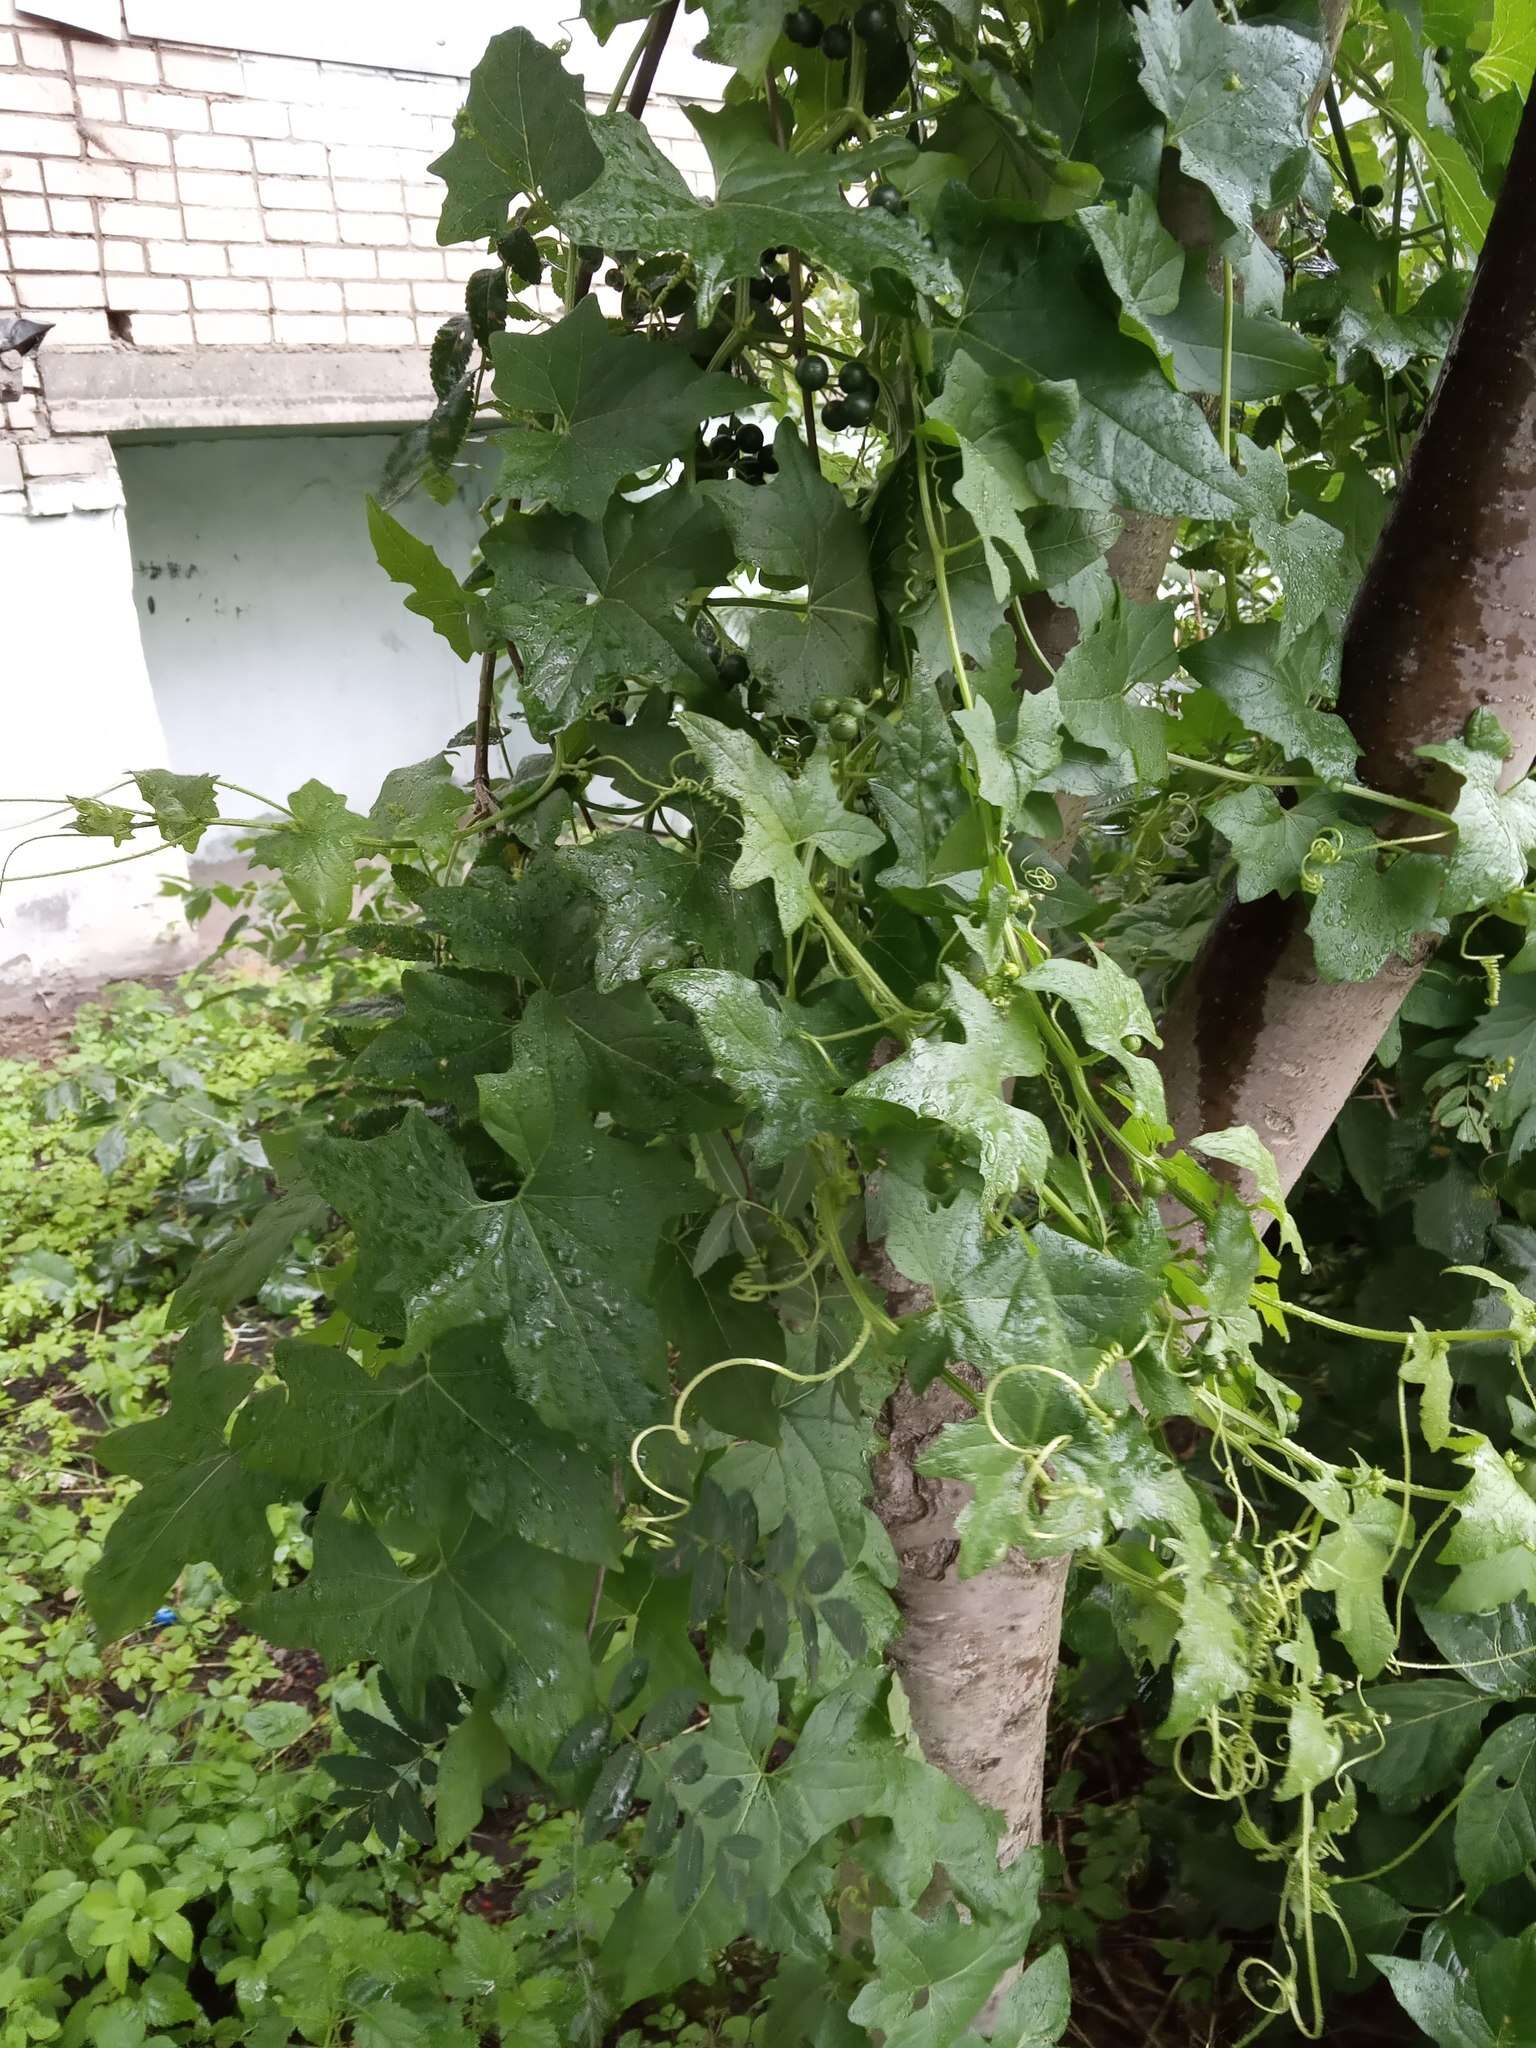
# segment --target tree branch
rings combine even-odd
[[[1345,634],[1339,707],[1363,750],[1360,779],[1394,796],[1447,808],[1457,786],[1450,770],[1419,758],[1418,747],[1458,737],[1475,710],[1494,712],[1514,743],[1504,786],[1523,778],[1536,758],[1536,239],[1528,227],[1536,207],[1536,102],[1527,108],[1462,320],[1394,507],[1353,607]],[[1176,996],[1164,1024],[1163,1073],[1179,1138],[1240,1122],[1252,1125],[1275,1151],[1283,1186],[1293,1186],[1347,1099],[1433,948],[1428,943],[1365,983],[1321,981],[1304,930],[1306,899],[1269,896],[1247,905],[1230,902]]]
[[[494,814],[496,806],[490,783],[489,757],[494,709],[494,682],[496,650],[488,647],[482,657],[479,680],[475,726],[472,779],[474,815],[478,820]]]
[[[632,86],[624,110],[635,120],[642,119],[679,6],[679,0],[666,0],[651,16],[648,30],[636,64]],[[578,303],[590,293],[596,272],[597,265],[583,263],[578,272],[573,295],[573,303]]]

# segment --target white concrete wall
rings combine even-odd
[[[119,447],[140,632],[172,766],[183,772],[215,772],[279,800],[312,775],[343,791],[355,808],[368,809],[387,770],[437,750],[474,715],[475,675],[421,619],[403,608],[404,590],[389,581],[374,559],[366,528],[364,494],[376,490],[392,436],[359,435],[238,437]],[[458,570],[465,569],[476,522],[463,498],[442,509],[418,492],[395,512]]]
[[[100,793],[134,769],[166,765],[165,745],[140,644],[124,515],[121,508],[74,512],[62,518],[10,518],[0,521],[0,616],[3,620],[3,665],[0,669],[0,796],[28,799]],[[69,834],[22,846],[35,833],[57,833],[65,820],[44,816],[44,804],[0,802],[0,855],[9,865],[0,895],[0,1009],[90,977],[92,962],[109,961],[119,973],[173,967],[180,922],[173,906],[159,897],[160,876],[186,873],[185,856],[175,852],[97,870],[89,877],[61,877],[52,871],[113,859],[120,852],[108,841]]]

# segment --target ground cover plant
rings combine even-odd
[[[375,1000],[390,977],[310,944],[302,969],[279,981],[192,977],[176,989],[121,985],[77,1017],[51,1062],[0,1061],[5,1264],[0,1276],[6,1403],[0,1422],[0,1483],[7,1533],[0,1605],[0,2041],[86,2043],[476,2040],[483,2024],[540,2047],[563,2039],[565,1968],[628,1889],[622,1841],[581,1853],[573,1819],[525,1799],[502,1819],[492,1855],[484,1842],[428,1857],[412,1838],[362,1850],[333,1844],[335,1779],[356,1761],[348,1721],[385,1712],[375,1689],[344,1675],[334,1688],[311,1658],[277,1655],[235,1625],[217,1575],[205,1565],[183,1573],[157,1613],[115,1645],[102,1641],[79,1598],[80,1581],[136,1489],[94,1460],[103,1425],[130,1425],[159,1412],[174,1292],[200,1258],[213,1262],[270,1195],[260,1131],[303,1105],[337,1063],[327,1042],[348,1002]],[[322,1229],[267,1278],[230,1337],[232,1355],[251,1364],[285,1332],[314,1323],[332,1240]],[[280,1554],[309,1555],[301,1513],[273,1512]],[[264,953],[290,951],[282,928],[260,934]],[[579,1852],[585,1882],[578,1902],[569,1875]]]
[[[393,904],[350,936],[401,964],[398,992],[347,1011],[347,1097],[320,1096],[266,1146],[284,1196],[183,1287],[168,1410],[110,1435],[101,1458],[141,1486],[84,1584],[104,1636],[140,1627],[182,1569],[211,1563],[246,1628],[376,1688],[341,1787],[338,1849],[426,1834],[448,1852],[525,1776],[578,1815],[583,1854],[622,1837],[633,1879],[583,1951],[562,2038],[599,2042],[722,1970],[749,1970],[765,2040],[910,2048],[1149,2037],[1212,2001],[1225,2039],[1374,2030],[1458,2046],[1524,2038],[1532,1984],[1532,1609],[1531,970],[1536,252],[1528,10],[1219,12],[1210,0],[812,12],[718,0],[696,20],[593,1],[599,34],[642,23],[607,111],[526,31],[492,41],[444,158],[443,240],[486,238],[488,262],[432,351],[436,407],[367,514],[381,564],[481,679],[467,796],[440,757],[396,771],[367,817],[315,782],[258,820],[213,776],[138,775],[136,801],[80,800],[77,831],[193,846],[224,808],[315,930],[347,928],[359,880],[389,872]],[[229,1354],[225,1323],[297,1234],[336,1214],[349,1234],[322,1325],[252,1366]],[[735,73],[723,105],[691,114],[715,167],[712,194],[693,194],[638,122],[668,38],[695,30]],[[494,475],[474,560],[446,565],[410,531],[408,493]],[[1052,1751],[1046,1717],[1061,1644],[1067,1733]],[[276,1528],[302,1504],[309,1548],[284,1549]],[[516,713],[538,750],[516,759],[501,722]]]

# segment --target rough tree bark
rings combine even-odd
[[[902,1387],[885,1410],[888,1450],[874,1461],[874,1505],[894,1544],[901,1574],[897,1595],[904,1626],[891,1649],[927,1759],[1005,1817],[1000,1859],[1006,1863],[1040,1836],[1048,1712],[1057,1663],[1062,1605],[1070,1559],[1035,1563],[1018,1556],[965,1580],[957,1577],[957,1518],[972,1489],[956,1481],[923,1477],[914,1467],[942,1428],[974,1413],[959,1395],[940,1381],[919,1396]]]
[[[1465,311],[1396,502],[1346,626],[1338,707],[1363,749],[1360,779],[1386,793],[1447,808],[1458,786],[1450,771],[1416,757],[1416,747],[1457,737],[1474,710],[1492,710],[1514,742],[1504,786],[1524,777],[1536,759],[1536,232],[1536,100],[1530,100]],[[1247,1122],[1272,1146],[1285,1187],[1292,1185],[1335,1120],[1428,957],[1428,946],[1363,984],[1321,981],[1305,933],[1306,898],[1229,902],[1164,1019],[1162,1068],[1178,1137]]]

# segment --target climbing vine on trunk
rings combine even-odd
[[[1271,1920],[1240,1972],[1254,2014],[1321,2031],[1323,1988],[1384,1963],[1410,2011],[1455,1994],[1497,2032],[1505,1919],[1445,1922],[1419,1958],[1352,1838],[1421,1590],[1462,1627],[1536,1591],[1536,1508],[1497,1416],[1452,1407],[1461,1346],[1523,1388],[1536,1308],[1506,1272],[1474,1265],[1460,1324],[1362,1323],[1321,1304],[1271,1156],[1246,1126],[1174,1133],[1155,1056],[1163,995],[1216,913],[1219,887],[1294,901],[1321,982],[1364,981],[1433,936],[1524,932],[1536,806],[1493,707],[1435,735],[1433,790],[1376,775],[1334,703],[1345,619],[1417,435],[1514,147],[1534,42],[1528,11],[1451,8],[1426,42],[1406,9],[1333,20],[1171,0],[861,6],[852,17],[707,0],[701,19],[588,0],[597,33],[635,36],[607,111],[526,31],[492,40],[444,157],[442,241],[485,239],[488,260],[430,353],[436,406],[367,513],[380,564],[480,680],[467,794],[442,756],[394,771],[367,817],[315,782],[248,827],[308,917],[336,927],[387,862],[391,892],[355,937],[403,961],[398,998],[349,1019],[346,1092],[269,1148],[288,1201],[189,1285],[167,1416],[108,1437],[104,1457],[144,1483],[86,1587],[105,1632],[138,1626],[186,1562],[211,1560],[255,1631],[374,1671],[393,1723],[344,1783],[343,1841],[416,1830],[451,1848],[519,1768],[583,1808],[590,1839],[644,1810],[642,1879],[585,1963],[570,2037],[596,2043],[623,2009],[704,1975],[743,1936],[771,1957],[774,2043],[1050,2043],[1068,2024],[1065,1951],[1037,1953],[1039,1773],[1064,1561],[1157,1709],[1144,1740],[1260,1870]],[[220,1320],[320,1204],[354,1233],[329,1322],[257,1377],[224,1357]],[[1439,1909],[1520,1875],[1533,1840],[1495,1810],[1529,1722],[1504,1720],[1458,1792],[1434,1776],[1414,1826],[1456,1825]],[[639,120],[671,37],[700,30],[734,76],[721,105],[688,110],[712,173],[696,192]],[[214,777],[155,774],[75,808],[79,832],[193,845],[221,811]],[[1384,1450],[1310,1421],[1286,1367],[1292,1335],[1324,1332],[1340,1374],[1386,1370]],[[410,489],[482,503],[474,559],[446,564],[410,530]],[[274,1568],[275,1509],[304,1501],[309,1548]],[[1474,426],[1483,393],[1453,372],[1442,400]],[[1536,690],[1512,648],[1508,703]],[[1032,1616],[1028,1656],[998,1650]]]

